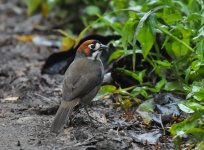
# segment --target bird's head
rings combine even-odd
[[[101,52],[106,49],[107,49],[107,46],[102,44],[102,43],[97,40],[88,40],[84,42],[79,46],[79,48],[77,50],[77,56],[84,57],[91,57],[95,59],[100,57]]]

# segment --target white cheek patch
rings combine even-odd
[[[92,57],[95,58],[99,53],[100,52],[96,51],[92,53]]]
[[[100,59],[101,52],[99,51],[95,51],[95,53],[94,51],[90,57],[87,58],[89,59],[94,60],[98,59],[96,60]]]
[[[100,44],[98,43],[96,43],[95,46],[94,50],[98,50],[100,48]]]

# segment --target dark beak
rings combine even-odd
[[[109,47],[108,46],[101,44],[100,46],[100,50],[105,50]]]

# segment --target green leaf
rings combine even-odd
[[[154,8],[154,9],[147,12],[146,12],[140,20],[135,31],[133,38],[133,54],[132,61],[133,71],[135,71],[136,61],[135,62],[136,56],[136,52],[135,54],[136,50],[136,46],[137,48],[136,43],[137,39],[139,34],[140,34],[140,30],[142,29],[144,24],[146,21],[151,15],[152,14],[161,9],[165,7],[166,6],[161,6]],[[149,52],[149,50],[148,50],[145,51],[144,49],[143,56],[146,56],[143,58],[147,58],[146,57]],[[151,44],[147,45],[150,46],[150,45]],[[146,48],[148,49],[148,47]]]
[[[172,63],[170,63],[166,60],[161,61],[163,60],[153,60],[154,64],[153,67],[154,65],[154,72],[160,76],[161,77],[165,77],[166,75],[164,71],[167,69],[170,69],[172,65],[170,64]]]
[[[204,64],[204,63],[201,62],[203,61],[197,60],[195,61],[193,61],[191,65],[192,69],[197,72],[200,68],[202,64],[203,66]]]
[[[137,73],[134,72],[126,69],[120,68],[115,69],[121,71],[128,76],[130,76],[138,81],[139,81],[140,85],[143,81],[143,78],[145,74],[146,70],[141,71]]]
[[[116,91],[120,94],[123,95],[130,95],[130,94],[127,90],[120,88]]]
[[[195,41],[197,41],[201,39],[201,41],[203,41],[204,35],[204,26],[202,26],[199,30],[197,36],[192,39]]]
[[[158,82],[157,83],[155,87],[156,91],[154,92],[159,92],[165,85],[167,82],[167,80],[163,78],[163,79]]]
[[[204,101],[204,87],[200,88],[201,89],[197,92],[194,92],[193,95],[195,96],[193,96],[196,100],[200,101]]]
[[[169,91],[179,91],[184,92],[185,90],[183,88],[183,84],[179,82],[167,82],[165,85],[164,90]]]
[[[148,112],[154,112],[155,105],[154,104],[154,103],[152,99],[148,100],[147,100],[143,102],[143,103],[139,105],[138,109],[139,111]]]
[[[186,113],[194,113],[194,110],[191,109],[183,104],[178,104],[179,108]]]
[[[129,109],[132,105],[132,104],[131,100],[127,99],[123,100],[122,101],[122,105],[125,110]]]
[[[202,14],[196,13],[191,13],[188,17],[188,21],[199,21],[202,16],[200,15]]]
[[[112,85],[104,85],[103,87],[102,85],[99,91],[94,99],[94,101],[100,100],[102,98],[110,94],[111,94],[116,91],[116,87]]]
[[[122,50],[117,50],[113,52],[109,58],[108,63],[109,63],[114,60],[120,58],[122,56],[129,55],[133,53],[133,50],[126,50],[128,51]]]
[[[93,16],[97,14],[101,14],[99,7],[98,7],[94,5],[90,5],[86,7],[85,7],[84,11],[86,11],[84,12],[91,16]]]
[[[122,36],[121,40],[122,44],[124,50],[127,50],[128,44],[129,44],[133,45],[132,41],[133,43],[132,39],[134,35],[134,32],[136,21],[134,18],[130,18],[125,24],[122,31],[122,35],[120,36]]]
[[[113,52],[109,58],[108,63],[109,63],[114,60],[117,59],[125,54],[125,51],[123,50],[117,50]]]
[[[196,127],[198,125],[197,120],[198,119],[203,115],[200,113],[196,113],[194,114],[190,117],[179,123],[175,124],[174,124],[171,126],[170,131],[173,136],[181,136],[183,135],[184,132],[184,134],[188,132],[188,130],[189,130]],[[182,134],[180,134],[181,132]]]
[[[120,24],[116,22],[111,22],[111,18],[110,18],[107,16],[103,16],[99,15],[101,21],[104,23],[108,26],[114,29],[114,32],[115,30],[118,34],[122,35],[122,27],[124,27]]]
[[[103,17],[99,17],[98,19],[91,23],[81,31],[79,35],[76,40],[76,46],[78,44],[87,31],[95,24],[100,20],[104,18]]]
[[[198,143],[195,149],[198,150],[203,150],[204,148],[204,140],[202,140],[202,141]]]
[[[184,46],[179,43],[181,42],[175,41],[172,43],[172,50],[174,54],[177,58],[185,55],[188,53],[188,49]]]
[[[155,40],[155,36],[152,30],[152,29],[149,24],[145,23],[144,23],[143,27],[140,30],[139,34],[138,34],[137,38],[141,45],[142,49],[142,53],[144,57],[145,59],[146,57],[149,53],[149,52],[151,49],[153,45]]]
[[[191,96],[192,97],[197,100],[200,101],[204,102],[204,91],[203,82],[194,82],[192,87],[191,90],[191,94],[190,92]]]
[[[31,15],[40,5],[43,1],[39,0],[25,0],[25,2],[28,8],[27,7],[27,11],[28,15]]]
[[[198,103],[194,102],[190,102],[186,103],[186,105],[187,106],[195,111],[200,112],[204,112],[204,107],[203,103],[202,105]]]
[[[112,85],[103,85],[105,86],[101,86],[101,89],[100,87],[99,93],[103,94],[106,93],[114,92],[116,89],[116,87]]]
[[[198,140],[203,140],[204,138],[204,129],[201,127],[194,127],[196,128],[192,128],[186,131],[186,133],[194,136],[194,138],[196,138]]]
[[[196,51],[197,57],[200,59],[198,60],[203,60],[204,54],[204,50],[203,52],[204,46],[204,40],[201,40],[202,41],[197,42],[196,45]],[[204,39],[204,35],[203,34],[203,39]]]
[[[132,97],[135,97],[141,94],[143,96],[146,98],[148,97],[148,93],[145,91],[147,90],[146,87],[137,87],[133,89],[130,94],[131,94]]]
[[[186,42],[179,39],[179,38],[175,36],[167,30],[166,29],[159,26],[157,26],[158,29],[169,36],[170,37],[174,39],[174,40],[178,42],[182,45],[187,48],[191,51],[194,52],[194,49],[189,46],[189,45],[185,43]],[[176,48],[180,46],[176,45],[175,45]],[[165,47],[167,45],[168,46],[166,43]]]
[[[163,21],[167,23],[168,24],[172,23],[176,21],[180,21],[182,18],[181,14],[177,13],[173,13],[172,11],[167,11],[167,8],[166,11],[159,13],[156,14],[157,17],[163,19]]]
[[[162,60],[164,61],[160,60],[156,60],[155,62],[159,65],[166,68],[170,68],[171,66],[171,62],[170,64],[168,60]]]
[[[140,71],[138,74],[138,76],[134,75],[136,76],[132,76],[140,82],[140,84],[142,84],[144,76],[145,76],[146,70],[147,69]]]

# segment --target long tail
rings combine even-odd
[[[78,104],[79,100],[74,100],[70,101],[62,101],[58,110],[54,119],[53,123],[52,123],[50,131],[55,133],[59,133],[59,132],[62,128],[66,122],[66,120],[68,120],[71,114],[74,107]]]

